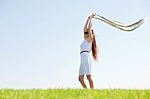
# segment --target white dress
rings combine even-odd
[[[79,75],[91,75],[92,70],[91,69],[92,65],[91,61],[92,62],[91,60],[90,53],[92,49],[92,42],[90,43],[87,42],[87,40],[84,40],[80,46],[80,52],[81,52],[83,53],[80,53],[80,58],[81,58],[80,62],[81,60],[79,71]],[[83,52],[81,51],[89,51],[87,52]]]

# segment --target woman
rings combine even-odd
[[[82,44],[80,46],[81,53],[80,51],[81,62],[79,72],[79,80],[83,88],[87,88],[87,87],[84,81],[84,76],[85,74],[89,82],[90,88],[92,88],[93,90],[94,86],[93,81],[91,77],[92,72],[91,74],[92,62],[91,64],[92,60],[91,62],[90,52],[92,51],[92,55],[95,61],[96,59],[97,61],[97,49],[95,36],[93,32],[92,25],[92,17],[96,16],[94,15],[96,14],[91,14],[93,15],[89,16],[84,27],[84,40]]]

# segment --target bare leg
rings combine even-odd
[[[89,82],[90,88],[93,89],[94,89],[94,86],[93,81],[91,77],[91,75],[86,75]]]
[[[87,88],[87,87],[84,81],[84,75],[79,75],[79,81],[81,84],[83,88]]]

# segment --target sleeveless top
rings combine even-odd
[[[89,43],[87,40],[84,40],[80,46],[80,52],[85,51],[86,51],[90,52],[92,49],[92,42]]]

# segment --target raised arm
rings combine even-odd
[[[91,20],[96,14],[97,13],[92,13],[92,15],[90,16],[88,16],[87,20],[84,27],[84,32],[87,32],[87,29],[90,27],[92,27],[92,23]]]
[[[89,42],[93,41],[93,34],[92,30],[93,32],[92,27],[92,19],[95,15],[96,14],[92,14],[90,17],[88,26],[88,30],[87,28],[89,34],[88,41]]]
[[[88,39],[86,40],[89,42],[93,41],[93,37],[92,28],[92,17],[90,17],[90,18],[87,31],[88,31],[89,35]]]
[[[90,17],[88,17],[84,27],[84,32],[88,32],[87,31],[89,23]]]

